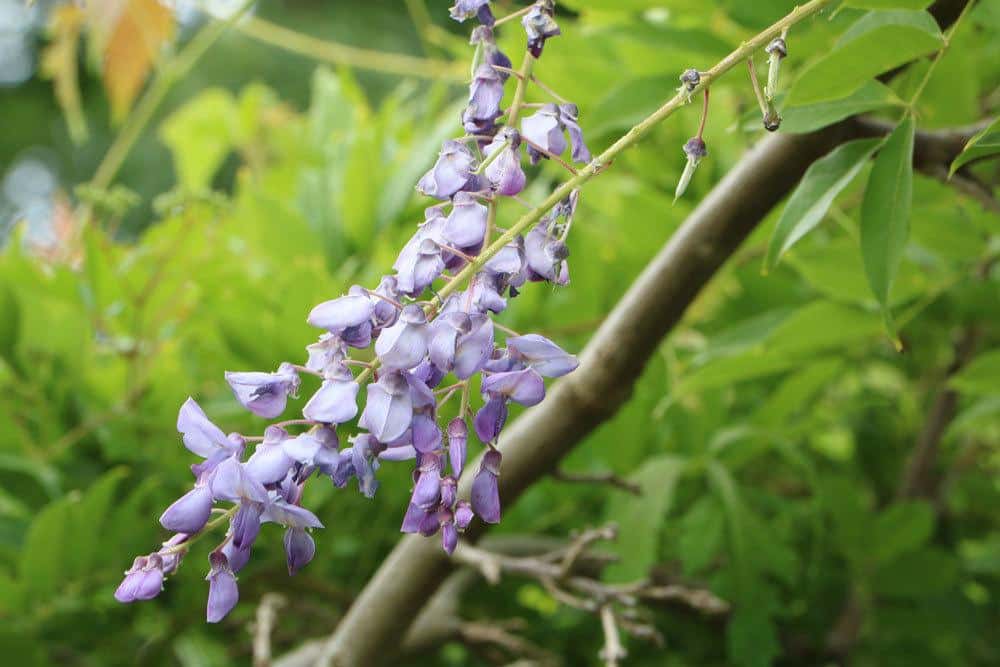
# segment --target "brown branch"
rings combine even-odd
[[[551,475],[553,479],[563,482],[572,483],[595,484],[604,484],[627,492],[640,497],[642,493],[641,487],[637,484],[630,482],[623,478],[611,472],[595,473],[577,473],[565,471],[560,468],[555,470]]]
[[[255,620],[251,625],[253,657],[253,667],[271,667],[271,637],[279,609],[287,603],[286,599],[281,595],[269,592],[262,597],[257,609]]]

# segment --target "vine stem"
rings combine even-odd
[[[686,104],[689,96],[706,88],[718,78],[746,60],[753,52],[762,48],[774,38],[781,35],[786,29],[815,14],[832,4],[833,0],[812,0],[806,4],[798,6],[782,19],[744,43],[708,71],[702,73],[700,82],[691,93],[679,92],[646,118],[632,128],[586,166],[575,176],[565,181],[557,188],[537,207],[524,215],[479,254],[476,259],[468,264],[448,283],[441,288],[431,302],[432,310],[436,310],[449,295],[481,269],[489,260],[520,234],[526,231],[573,191],[603,171],[619,154],[636,144],[656,126]],[[530,53],[522,70],[529,68],[532,60]],[[516,118],[514,112],[519,110],[512,104],[511,119]],[[515,105],[520,103],[515,92]]]

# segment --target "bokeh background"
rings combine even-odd
[[[176,0],[168,39],[156,50],[145,91],[163,84],[163,93],[113,177],[93,182],[143,108],[143,91],[109,85],[108,67],[141,67],[144,44],[138,36],[109,57],[90,22],[74,24],[61,2],[0,0],[0,562],[0,650],[6,664],[215,666],[250,662],[249,623],[263,594],[276,591],[287,598],[273,637],[277,652],[329,631],[396,540],[410,485],[406,465],[385,468],[377,498],[311,484],[307,502],[323,520],[314,561],[294,578],[287,577],[279,532],[266,528],[240,581],[242,603],[223,624],[204,624],[206,545],[197,545],[157,601],[122,607],[111,597],[125,567],[167,537],[155,519],[190,483],[191,461],[174,428],[177,408],[191,394],[224,429],[251,433],[261,425],[239,407],[222,378],[224,370],[266,370],[301,358],[315,334],[304,321],[312,305],[385,274],[426,204],[412,190],[444,139],[458,132],[470,51],[466,28],[447,20],[448,2],[261,0],[173,81],[161,80],[202,34],[241,3]],[[1000,292],[994,264],[1000,250],[998,217],[935,180],[917,177],[911,240],[893,296],[906,352],[895,353],[867,287],[857,247],[860,186],[849,187],[819,229],[767,277],[759,269],[773,218],[751,238],[700,298],[645,371],[627,408],[580,446],[564,467],[577,472],[613,471],[643,486],[641,498],[605,487],[545,481],[505,512],[501,533],[556,536],[614,520],[621,527],[609,580],[656,576],[710,588],[735,606],[723,622],[669,607],[654,613],[665,647],[631,640],[629,665],[821,664],[822,647],[851,598],[863,607],[862,628],[852,656],[861,665],[987,665],[1000,663],[1000,477]],[[516,330],[541,332],[577,352],[635,276],[696,203],[761,135],[749,86],[740,71],[715,86],[706,138],[711,152],[684,199],[673,204],[673,189],[684,163],[681,147],[698,123],[696,108],[681,112],[587,187],[571,237],[572,285],[529,287],[503,319]],[[559,3],[564,34],[547,45],[538,76],[576,104],[591,148],[601,149],[672,94],[680,70],[710,65],[795,5],[783,0],[576,0]],[[921,129],[963,126],[995,115],[1000,107],[1000,3],[990,0],[971,11],[918,106]],[[522,633],[570,665],[594,664],[601,640],[596,618],[562,607],[534,582],[509,579],[500,586],[476,585],[464,596],[462,614],[472,620],[523,618]],[[956,413],[940,437],[939,484],[926,499],[897,500],[900,475],[942,390],[958,390]],[[859,13],[849,9],[794,30],[786,80],[827,47]],[[493,665],[492,659],[455,641],[406,665]],[[562,174],[551,163],[540,168],[524,198],[538,202]],[[892,80],[891,89],[905,99],[922,73],[923,62]],[[407,54],[422,59],[407,72],[367,51]],[[501,46],[513,56],[524,39],[514,23],[501,32]],[[949,368],[968,339],[972,347],[959,374]],[[982,179],[997,184],[996,163],[981,166]],[[367,50],[345,53],[330,42]]]

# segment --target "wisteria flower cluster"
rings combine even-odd
[[[578,360],[542,335],[516,335],[493,321],[528,282],[569,283],[567,235],[578,203],[576,190],[525,234],[492,249],[497,208],[502,200],[520,195],[526,184],[523,160],[556,159],[570,148],[572,161],[590,161],[573,103],[523,105],[523,92],[531,77],[515,71],[494,40],[494,29],[507,19],[495,19],[487,0],[458,0],[450,12],[457,21],[478,20],[471,42],[476,51],[468,104],[461,119],[466,135],[444,143],[433,167],[418,181],[417,191],[440,202],[426,209],[425,218],[374,290],[355,285],[345,294],[315,306],[307,321],[322,332],[303,364],[282,363],[274,372],[231,372],[225,376],[237,400],[254,415],[271,420],[285,413],[288,397],[298,397],[303,374],[319,377],[320,385],[305,404],[300,418],[271,423],[259,437],[223,432],[190,397],[179,410],[177,426],[186,448],[202,459],[192,467],[194,487],[165,510],[159,522],[174,534],[159,550],[136,558],[114,596],[123,603],[156,597],[195,541],[225,525],[225,536],[209,556],[207,620],[214,623],[225,617],[238,601],[236,574],[246,565],[263,523],[282,525],[289,574],[309,564],[316,550],[310,531],[323,525],[300,501],[309,480],[326,479],[342,489],[353,479],[361,493],[372,498],[378,489],[377,471],[386,463],[413,461],[412,493],[401,522],[402,532],[441,536],[442,547],[450,554],[474,516],[493,524],[502,518],[498,486],[502,457],[497,445],[512,403],[531,407],[545,398],[545,378],[561,377],[577,368]],[[527,38],[526,66],[540,56],[546,41],[559,34],[551,0],[541,0],[519,15]],[[470,431],[487,450],[474,474],[469,500],[457,497],[457,483],[466,466]],[[441,407],[455,394],[461,397],[457,416],[447,420]],[[511,109],[501,107],[507,85],[514,78],[518,86]],[[535,112],[518,123],[521,111],[530,107]],[[482,401],[472,400],[477,385]]]

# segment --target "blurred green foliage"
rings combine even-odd
[[[130,559],[166,538],[155,518],[189,483],[190,456],[174,430],[177,407],[192,394],[224,429],[252,434],[261,424],[239,408],[222,379],[223,370],[270,369],[282,360],[298,360],[315,333],[303,321],[310,307],[355,283],[372,284],[387,270],[426,205],[411,190],[443,139],[456,132],[463,93],[457,85],[402,82],[321,67],[256,46],[234,62],[225,41],[175,94],[127,162],[122,180],[143,195],[132,215],[135,242],[121,242],[121,211],[100,205],[78,244],[46,254],[12,234],[0,258],[0,643],[7,664],[243,664],[249,661],[248,623],[263,592],[278,591],[290,597],[274,635],[278,651],[328,631],[395,542],[410,483],[404,466],[386,466],[376,500],[313,484],[306,500],[328,527],[315,533],[318,558],[296,577],[287,577],[278,532],[266,529],[240,579],[242,603],[221,627],[203,624],[205,544],[195,547],[160,599],[123,607],[111,595]],[[895,352],[865,276],[859,244],[863,187],[871,167],[864,164],[828,195],[831,203],[766,276],[760,272],[780,206],[714,279],[647,367],[625,409],[573,452],[567,469],[626,474],[645,491],[640,499],[606,488],[543,481],[505,514],[502,532],[557,535],[612,519],[621,526],[612,581],[654,574],[707,586],[735,606],[724,626],[672,608],[656,612],[666,648],[630,641],[628,665],[819,664],[819,652],[852,596],[864,611],[854,665],[986,665],[1000,662],[995,629],[1000,621],[1000,396],[999,218],[948,186],[916,173],[910,233],[888,301],[906,351]],[[529,286],[503,319],[508,326],[549,336],[578,351],[631,281],[697,202],[759,137],[750,89],[736,72],[715,87],[706,139],[711,151],[683,201],[671,206],[673,187],[684,163],[680,148],[698,123],[695,109],[683,111],[586,188],[572,235],[572,284],[566,288]],[[672,93],[679,70],[707,66],[792,7],[793,1],[565,1],[564,35],[547,46],[537,76],[577,103],[592,147],[601,148]],[[988,1],[964,23],[917,104],[919,129],[977,123],[1000,107],[1000,20]],[[479,584],[465,598],[469,618],[526,617],[526,635],[573,665],[595,663],[597,620],[554,603],[539,585],[510,579],[497,589]],[[815,106],[785,114],[803,132],[863,110],[895,122],[926,69],[921,62],[888,84],[843,90],[847,107],[812,98],[830,92],[818,83],[801,95]],[[939,492],[930,500],[897,500],[900,479],[940,391],[958,390],[956,414],[940,437]],[[398,51],[420,48],[403,9],[379,3],[332,3],[352,6],[329,12],[351,24],[332,36]],[[862,10],[847,8],[793,30],[785,81],[816,68],[838,68],[836,44]],[[51,139],[31,129],[40,103],[16,92],[2,152]],[[99,132],[66,169],[69,185],[86,180],[109,137]],[[406,664],[481,664],[456,645]],[[562,174],[547,163],[523,198],[538,202]],[[949,379],[958,339],[975,335],[977,355]],[[288,15],[291,25],[338,22],[311,4]],[[521,50],[518,30],[503,30],[501,44],[511,55]],[[84,87],[88,116],[105,107],[97,90]],[[996,186],[996,164],[984,163],[975,173]],[[438,24],[457,33],[444,19],[444,3],[431,4]],[[469,55],[450,43],[435,54]],[[501,226],[520,212],[505,206]],[[849,2],[852,7],[905,3]]]

